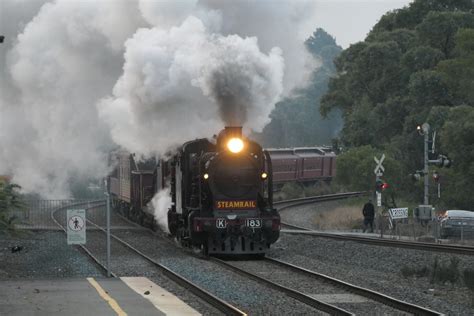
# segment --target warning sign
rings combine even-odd
[[[74,210],[67,210],[67,244],[86,244],[86,213],[84,209],[76,209]]]

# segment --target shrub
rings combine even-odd
[[[292,182],[283,185],[281,191],[284,196],[284,199],[289,199],[300,198],[304,196],[304,188],[300,185],[296,183]]]
[[[331,193],[331,188],[327,183],[323,182],[319,182],[312,185],[304,187],[304,196],[309,197],[309,196],[313,196],[329,194]]]
[[[443,284],[449,281],[451,284],[455,284],[459,278],[460,274],[459,269],[459,259],[455,257],[451,257],[449,265],[444,265],[439,262],[437,256],[433,265],[431,280],[431,283],[439,283]]]

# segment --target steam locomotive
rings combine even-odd
[[[279,238],[280,218],[272,203],[273,193],[272,165],[269,153],[255,142],[243,137],[241,127],[227,127],[212,141],[205,139],[197,139],[183,144],[170,158],[156,162],[136,163],[133,155],[123,152],[116,154],[117,166],[108,178],[108,189],[113,199],[113,206],[126,216],[146,226],[156,225],[150,206],[151,198],[160,190],[168,190],[171,197],[171,204],[167,216],[169,233],[178,240],[182,245],[200,250],[207,254],[249,254],[262,255]]]

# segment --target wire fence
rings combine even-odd
[[[87,200],[69,199],[67,200],[26,200],[24,207],[10,212],[9,217],[14,217],[14,230],[6,232],[0,231],[0,280],[6,280],[22,278],[58,278],[96,276],[104,276],[103,270],[92,261],[79,246],[68,244],[66,235],[60,226],[66,228],[67,210],[76,209],[86,209],[86,218],[102,225],[105,221],[106,215],[105,200]],[[106,254],[106,236],[91,225],[86,225],[86,246],[92,248],[94,255],[104,262]]]
[[[105,205],[105,200],[87,200],[69,199],[67,200],[26,200],[23,208],[11,211],[10,216],[18,229],[27,229],[40,230],[44,229],[49,230],[54,230],[61,229],[57,223],[65,227],[66,214],[65,210],[70,209],[85,209],[90,220],[101,221],[105,220],[106,213],[93,206]]]
[[[388,216],[383,216],[382,223],[378,223],[379,229],[383,226],[383,233],[401,239],[406,239],[430,242],[435,242],[439,243],[448,241],[458,243],[463,243],[474,244],[474,227],[467,222],[460,220],[460,223],[454,229],[446,230],[437,219],[427,220],[422,221],[412,217],[398,220],[390,220]]]

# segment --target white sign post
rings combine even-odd
[[[86,211],[83,209],[75,209],[73,210],[67,210],[67,242],[69,245],[76,244],[86,244]]]
[[[376,192],[377,201],[377,205],[378,207],[382,206],[382,194],[378,192]]]

